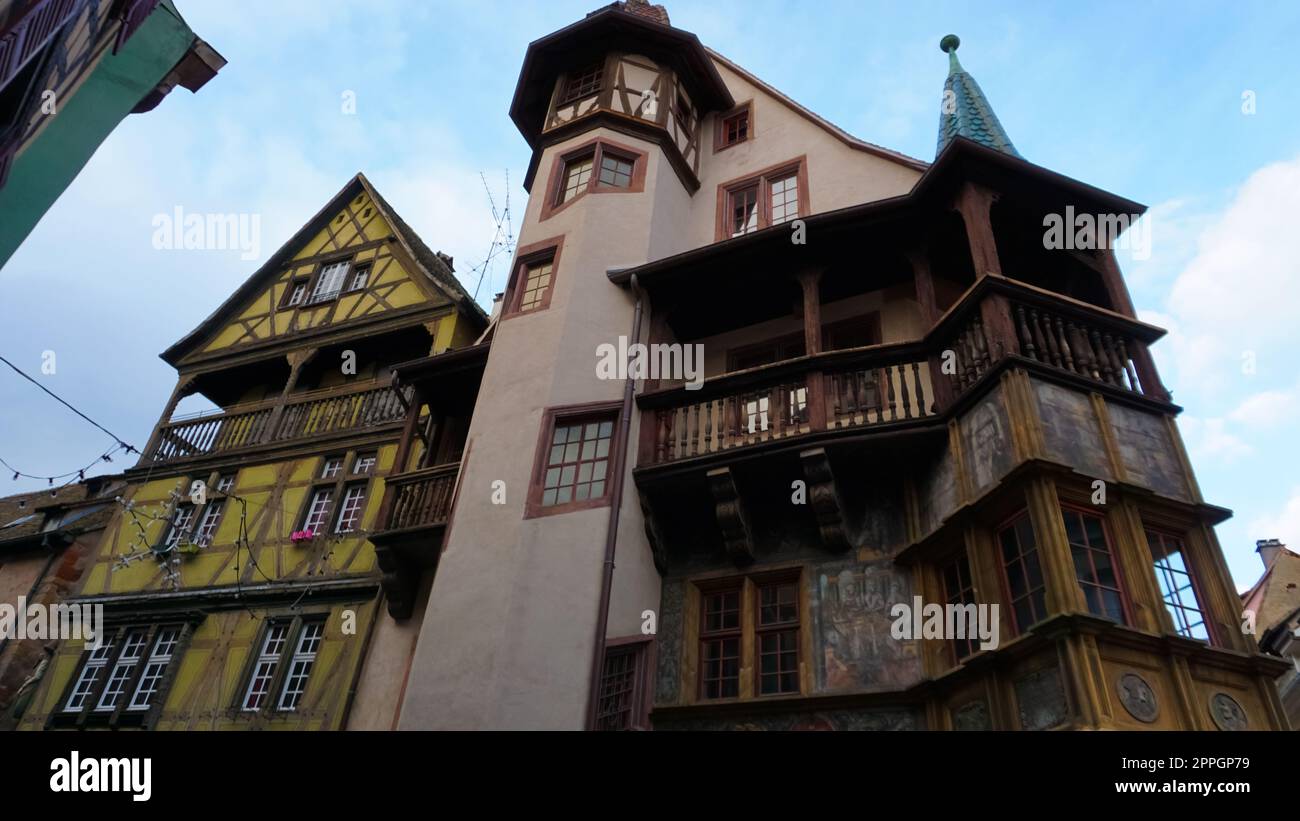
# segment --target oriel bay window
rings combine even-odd
[[[1083,591],[1088,612],[1126,625],[1126,605],[1114,556],[1109,543],[1104,522],[1100,516],[1070,507],[1062,507],[1062,513],[1076,578]]]
[[[808,213],[808,185],[805,159],[801,158],[719,186],[717,240],[740,236],[790,221]]]
[[[999,530],[998,540],[1013,619],[1016,629],[1022,633],[1046,616],[1045,581],[1037,547],[1036,535],[1027,512],[1022,512]]]
[[[699,613],[697,643],[697,665],[699,672],[698,699],[707,700],[800,694],[803,690],[803,619],[799,571],[781,571],[740,578],[699,582]],[[741,673],[748,668],[754,671],[752,678]]]
[[[1160,531],[1146,530],[1146,537],[1153,558],[1155,573],[1162,598],[1173,622],[1176,632],[1181,636],[1210,642],[1212,637],[1197,590],[1197,583],[1186,557],[1188,552],[1181,537]]]
[[[107,725],[112,726],[144,726],[160,706],[173,672],[175,663],[192,629],[190,625],[180,622],[149,625],[131,625],[108,629],[97,647],[88,647],[83,654],[78,668],[62,698],[62,707],[51,716],[51,726]]]

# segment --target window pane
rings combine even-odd
[[[758,190],[756,186],[731,192],[731,235],[735,237],[758,230]]]
[[[552,281],[552,262],[548,261],[531,265],[526,268],[519,308],[520,312],[534,309],[540,306],[548,292]]]
[[[593,165],[593,158],[589,156],[585,158],[572,160],[567,164],[559,199],[560,204],[570,201],[585,190],[591,177]]]
[[[631,182],[633,170],[633,162],[605,152],[601,159],[600,182],[605,185],[616,187],[629,187]]]
[[[591,422],[557,423],[552,440],[555,444],[550,448],[547,457],[547,468],[543,478],[542,506],[547,506],[575,500],[582,501],[604,497],[605,488],[604,478],[608,471],[609,446],[613,431],[612,422],[596,420]]]
[[[775,225],[798,217],[798,195],[797,176],[791,175],[771,181],[771,224]]]

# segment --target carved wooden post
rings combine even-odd
[[[929,262],[928,255],[924,249],[916,249],[905,254],[912,268],[916,298],[919,306],[923,328],[928,331],[939,318],[940,312],[936,303],[933,278]]]
[[[410,453],[420,414],[423,398],[417,386],[413,394],[392,467],[385,482],[385,493],[375,521],[377,529],[382,530],[387,527],[395,500],[396,491],[388,480],[406,471]]]
[[[1002,293],[988,293],[982,300],[980,306],[980,315],[988,351],[990,365],[1007,356],[1019,354],[1020,348],[1010,302]]]
[[[990,274],[1002,274],[991,222],[991,206],[998,196],[993,192],[974,183],[966,182],[957,194],[954,205],[961,215],[964,223],[977,279]]]
[[[805,348],[805,353],[810,356],[821,353],[822,348],[821,331],[819,283],[822,273],[821,269],[806,269],[797,276],[803,292],[803,309]],[[825,430],[827,425],[826,402],[823,373],[819,370],[807,373],[806,386],[807,413],[811,430]]]
[[[161,441],[163,430],[170,421],[180,400],[194,392],[195,388],[195,379],[189,375],[181,375],[178,380],[160,417],[149,439],[140,455],[140,461],[150,458]]]
[[[262,438],[262,442],[268,442],[275,438],[290,395],[295,388],[301,373],[302,368],[319,352],[319,348],[308,348],[286,354],[286,359],[291,369],[288,378],[277,403],[272,411],[265,434]]]

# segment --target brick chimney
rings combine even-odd
[[[1270,568],[1275,558],[1286,547],[1277,538],[1263,540],[1258,540],[1256,550],[1259,555],[1266,569]]]
[[[670,25],[668,13],[663,5],[652,5],[646,0],[625,0],[622,4],[624,11],[641,16],[663,25]]]

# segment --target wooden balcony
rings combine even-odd
[[[447,525],[450,521],[460,464],[449,463],[390,476],[385,480],[385,493],[371,541],[375,546],[377,562],[383,574],[382,583],[390,615],[397,620],[412,616],[419,580],[423,573],[437,566]]]
[[[1089,387],[1167,403],[1169,398],[1156,374],[1146,346],[1164,333],[1160,329],[1091,305],[1001,277],[987,277],[974,284],[919,341],[825,352],[706,379],[698,391],[680,387],[651,391],[638,397],[638,406],[649,415],[642,428],[638,465],[645,467],[708,457],[786,440],[801,447],[820,437],[928,425],[977,388],[996,367],[1013,360]]]
[[[168,422],[161,427],[154,444],[144,455],[143,462],[164,463],[190,458],[244,451],[251,448],[338,433],[345,433],[383,425],[400,423],[406,416],[408,397],[389,385],[350,392],[316,392],[284,402],[256,403],[212,414]]]

